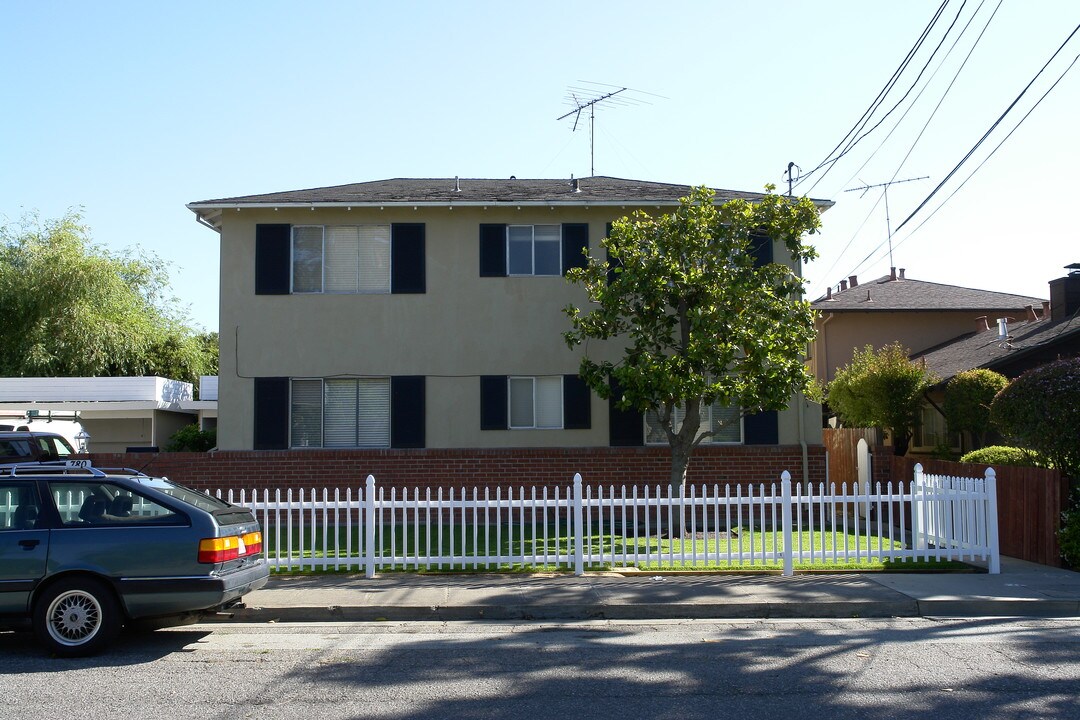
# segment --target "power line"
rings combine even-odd
[[[1031,87],[1080,29],[1079,24],[1070,34],[1050,58],[1006,109],[961,160],[938,185],[897,228],[899,232],[940,190],[958,171],[1013,109]]]
[[[834,155],[852,136],[857,134],[881,104],[895,85],[901,75],[920,48],[939,19],[949,0],[944,0],[905,57],[875,98],[856,123],[818,166],[801,177],[796,185],[801,183],[812,176],[827,165],[835,162]]]

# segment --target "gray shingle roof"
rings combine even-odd
[[[614,203],[673,204],[690,193],[691,186],[597,176],[578,179],[576,192],[570,179],[513,179],[399,178],[319,188],[234,197],[196,202],[187,206],[193,210],[235,205],[352,204],[358,205],[386,203],[449,204],[525,203],[550,204],[591,204]],[[716,189],[717,200],[722,201],[738,198],[752,200],[762,198],[760,193]],[[832,201],[816,200],[816,204],[823,209],[832,206]]]
[[[983,367],[993,369],[1005,363],[1018,359],[1024,355],[1056,344],[1080,341],[1080,317],[1074,317],[1057,322],[1040,321],[1011,324],[1008,329],[1010,338],[1008,342],[1000,341],[996,327],[979,333],[972,333],[913,355],[912,359],[920,359],[944,382],[963,371]]]
[[[1028,305],[1040,306],[1043,300],[1039,298],[962,287],[910,279],[893,280],[887,275],[839,292],[834,292],[831,299],[819,298],[812,303],[813,307],[822,312],[864,312],[887,311],[1021,311]]]

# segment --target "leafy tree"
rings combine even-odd
[[[978,368],[959,373],[950,380],[946,387],[944,406],[945,418],[951,431],[969,431],[975,439],[978,448],[985,447],[987,434],[992,428],[990,421],[990,407],[995,395],[1010,383],[1004,375],[984,368]]]
[[[91,242],[89,231],[78,212],[70,211],[60,219],[41,222],[36,215],[27,216],[19,225],[0,225],[0,338],[0,376],[111,376],[161,374],[190,382],[217,365],[216,343],[212,349],[187,326],[186,318],[172,310],[174,299],[168,296],[167,267],[161,260],[151,255],[115,254]]]
[[[868,344],[862,351],[856,350],[851,362],[837,371],[833,380],[827,387],[827,402],[845,425],[857,427],[882,427],[888,431],[893,440],[894,454],[905,455],[917,422],[924,394],[937,379],[921,365],[910,360],[907,351],[896,342],[876,351]]]
[[[1080,479],[1080,357],[1052,362],[1032,369],[1014,380],[994,398],[991,408],[991,421],[1005,435],[1040,453],[1064,474],[1074,479]]]
[[[701,427],[702,408],[716,402],[741,409],[742,414],[786,408],[793,395],[807,390],[811,381],[802,358],[815,330],[810,304],[802,300],[803,282],[788,266],[777,263],[755,264],[754,247],[771,239],[782,242],[794,257],[805,262],[817,255],[801,238],[819,227],[818,211],[809,199],[792,200],[773,194],[771,185],[760,202],[735,200],[716,206],[712,190],[696,187],[674,212],[654,217],[639,211],[614,223],[609,237],[601,241],[612,262],[587,257],[587,267],[571,270],[569,280],[583,285],[593,305],[587,313],[572,305],[564,309],[574,328],[563,335],[570,348],[592,339],[613,341],[598,352],[609,354],[618,342],[626,345],[618,361],[590,358],[588,344],[578,374],[602,399],[611,397],[613,379],[621,390],[616,407],[656,413],[672,451],[670,485],[681,489],[693,449],[716,432]]]

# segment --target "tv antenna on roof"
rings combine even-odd
[[[883,188],[883,192],[885,204],[889,257],[889,264],[891,268],[894,265],[893,260],[893,251],[891,238],[892,234],[889,213],[888,197],[887,193],[890,185],[899,184],[927,179],[929,179],[929,176],[922,176],[922,177],[894,180],[885,183],[875,184],[865,184],[859,187],[843,190],[847,192],[863,191],[860,198],[864,196],[870,190],[876,188]]]
[[[585,81],[579,81],[592,87],[568,87],[565,103],[575,108],[556,119],[560,121],[573,116],[572,132],[576,131],[581,119],[582,111],[589,109],[590,149],[590,175],[595,176],[594,145],[595,113],[596,107],[602,102],[616,106],[629,106],[652,103],[636,96],[636,94],[652,95],[625,87]]]

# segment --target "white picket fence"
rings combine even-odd
[[[912,482],[877,486],[873,492],[845,485],[804,489],[783,472],[779,484],[748,486],[686,486],[674,497],[659,486],[590,488],[576,474],[567,492],[507,487],[402,491],[380,488],[369,474],[363,493],[352,489],[218,492],[218,496],[254,511],[264,527],[264,550],[272,567],[281,570],[364,570],[369,578],[379,569],[496,569],[502,567],[573,569],[579,575],[592,566],[624,566],[685,568],[720,565],[742,567],[778,566],[791,576],[796,562],[861,564],[873,561],[952,560],[987,560],[991,573],[999,573],[995,472],[989,468],[982,479],[926,475],[918,465]],[[682,534],[672,542],[666,536],[682,519]]]

